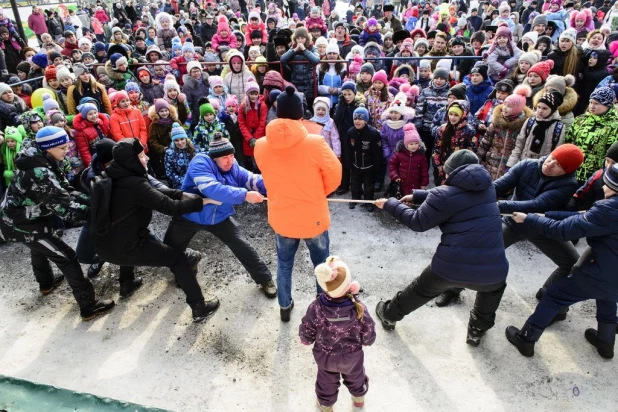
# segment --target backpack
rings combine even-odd
[[[100,175],[95,177],[90,186],[91,212],[91,217],[89,229],[91,236],[106,236],[112,228],[117,224],[127,219],[132,214],[130,213],[114,221],[112,219],[110,209],[113,181],[104,171]]]
[[[559,141],[562,130],[565,124],[560,121],[557,121],[556,125],[553,131],[552,139],[552,143],[551,150],[553,151],[556,147]],[[526,139],[529,135],[531,130],[535,120],[536,120],[534,116],[528,119],[526,126]]]

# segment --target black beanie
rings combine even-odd
[[[538,103],[542,102],[552,109],[552,113],[556,111],[560,106],[563,102],[563,98],[562,94],[557,91],[550,91],[544,93],[540,99]]]
[[[101,138],[95,145],[95,151],[97,155],[97,159],[104,165],[112,161],[113,159],[113,149],[115,144],[114,140],[107,138]]]
[[[296,91],[293,86],[287,86],[284,92],[280,94],[276,101],[277,101],[277,118],[299,120],[303,118],[303,101],[300,95],[296,93]]]
[[[488,66],[485,64],[481,62],[477,62],[473,67],[470,73],[476,73],[480,74],[483,78],[485,80],[489,79],[488,78]]]
[[[456,96],[456,100],[466,100],[466,85],[463,83],[458,83],[450,88],[446,96],[451,95]]]
[[[615,161],[616,162],[618,162],[618,142],[614,142],[609,148],[607,151],[606,156],[607,157]]]

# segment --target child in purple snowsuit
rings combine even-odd
[[[351,282],[351,275],[348,266],[336,256],[329,256],[325,262],[316,267],[315,272],[318,283],[324,292],[310,304],[299,328],[300,341],[306,345],[314,344],[313,353],[318,369],[316,384],[316,392],[319,408],[324,411],[332,410],[332,406],[336,402],[341,377],[352,395],[354,406],[364,407],[364,396],[368,389],[368,380],[364,368],[364,353],[361,347],[372,345],[376,338],[375,325],[365,305],[359,301],[356,295],[361,287],[357,282]]]

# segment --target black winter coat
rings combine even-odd
[[[413,202],[421,206],[417,209],[409,208],[393,198],[389,199],[384,206],[385,210],[414,231],[423,232],[438,226],[442,232],[441,241],[432,259],[431,268],[434,273],[450,281],[483,284],[493,284],[504,280],[508,273],[509,265],[505,254],[500,213],[496,201],[496,195],[489,172],[482,165],[466,165],[456,169],[450,174],[444,185],[428,190],[413,190]]]
[[[110,204],[110,210],[112,221],[119,221],[106,235],[96,238],[96,248],[98,255],[109,261],[125,260],[130,256],[133,249],[138,248],[149,233],[148,227],[152,219],[153,210],[172,216],[176,216],[201,211],[203,206],[201,198],[193,198],[182,200],[183,191],[166,188],[154,189],[149,182],[146,172],[137,156],[142,149],[138,139],[124,139],[116,144],[113,151],[114,161],[106,170],[113,183]]]
[[[204,43],[211,41],[212,37],[216,34],[217,30],[217,25],[215,24],[209,25],[205,22],[201,24],[200,31],[200,36],[201,38]]]
[[[334,119],[341,141],[341,158],[343,167],[348,168],[352,168],[352,147],[347,135],[348,130],[353,126],[353,113],[356,108],[358,108],[361,103],[360,99],[356,96],[351,104],[346,103],[344,98],[341,95],[335,111]]]
[[[383,161],[382,152],[382,143],[380,133],[373,127],[367,124],[363,129],[357,129],[353,126],[347,131],[347,137],[352,147],[352,166],[362,171],[373,171],[380,167]]]

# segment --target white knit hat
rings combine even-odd
[[[349,268],[338,256],[329,256],[326,260],[326,262],[319,265],[315,268],[315,274],[319,285],[328,295],[334,298],[345,296],[347,292],[357,293],[361,286],[356,282],[352,282]]]
[[[326,51],[326,54],[331,53],[335,53],[339,55],[339,47],[337,43],[336,39],[330,39],[332,40],[328,43]]]
[[[201,71],[202,71],[202,67],[200,62],[194,61],[190,61],[192,62],[187,63],[187,73],[189,73],[190,74],[192,69],[197,68]]]
[[[314,111],[316,108],[321,106],[325,108],[327,112],[330,110],[330,99],[322,96],[320,97],[315,98],[313,105]]]
[[[328,41],[325,37],[321,36],[315,41],[315,45],[316,47],[322,45],[328,45]]]

